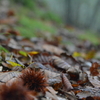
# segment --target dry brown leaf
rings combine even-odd
[[[55,79],[56,78],[60,79],[60,74],[58,73],[47,70],[42,70],[46,77],[50,79]]]
[[[54,90],[59,90],[62,86],[62,81],[61,80],[57,78],[52,78],[54,79],[48,79],[48,84],[54,88]]]
[[[47,100],[51,100],[50,99],[52,100],[58,100],[57,95],[53,95],[53,94],[47,91],[46,94],[46,96]],[[47,98],[51,98],[49,99]]]
[[[0,75],[0,82],[6,83],[8,81],[15,77],[19,77],[17,76],[21,75],[21,72],[13,71],[9,71],[11,72],[1,72]]]
[[[62,53],[61,56],[62,59],[67,62],[71,65],[81,64],[71,55],[66,54],[68,53]]]
[[[66,76],[64,75],[66,74],[62,74],[61,76],[62,78],[62,82],[64,86],[65,91],[69,91],[73,89],[73,88],[70,82]]]
[[[17,31],[13,30],[8,30],[7,33],[9,33],[13,35],[16,35],[17,36],[21,34]]]
[[[41,47],[43,47],[43,49],[49,52],[55,53],[55,54],[59,55],[65,51],[57,47],[52,45],[45,44]]]
[[[59,93],[52,88],[53,87],[48,86],[46,87],[48,91],[55,95],[55,94]]]
[[[41,63],[45,65],[48,64],[52,65],[52,61],[51,58],[52,56],[48,53],[40,53],[38,54],[32,55],[33,61],[33,62],[37,62]]]
[[[90,72],[92,76],[96,76],[99,75],[99,71],[100,65],[96,62],[95,61],[92,65],[92,67],[90,67]]]
[[[97,96],[98,98],[100,95],[100,89],[99,88],[95,88],[94,86],[94,88],[90,86],[86,86],[85,88],[81,89],[80,88],[81,92],[77,93],[77,97],[78,95],[79,99],[86,98],[86,100],[87,100],[87,97],[91,97],[89,96],[93,97]],[[90,98],[89,100],[91,100]],[[95,100],[97,100],[96,98]]]
[[[66,71],[71,67],[68,63],[56,56],[52,56],[52,60],[53,60],[55,66],[59,69],[65,70]]]
[[[82,73],[80,69],[78,69],[80,68],[76,66],[74,67],[70,67],[67,71],[67,72],[69,75],[71,80],[75,80],[76,81],[80,79],[81,79],[81,75]]]
[[[86,71],[88,78],[91,84],[95,87],[100,88],[100,83],[99,76],[94,76],[94,77],[90,75],[90,72],[88,71]]]
[[[92,94],[88,91],[83,91],[85,92],[79,92],[77,95],[80,99],[85,98],[91,95]]]
[[[17,19],[14,17],[10,18],[8,18],[6,19],[0,20],[0,24],[13,24],[17,22]]]

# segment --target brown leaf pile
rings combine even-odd
[[[34,38],[33,36],[31,39],[23,38],[18,31],[10,28],[9,28],[5,30],[1,29],[0,32],[1,32],[0,37],[0,96],[1,100],[54,100],[100,100],[100,57],[96,58],[97,54],[100,54],[99,48],[100,46],[98,45],[96,46],[89,42],[85,41],[83,41],[74,36],[64,32],[62,29],[52,42],[45,39],[41,39],[40,37]],[[15,16],[15,14],[12,10],[7,12],[6,19],[4,20],[0,20],[0,23],[5,24],[11,24],[12,22],[13,21],[9,22],[8,19]],[[63,40],[70,41],[74,44],[72,45],[64,44],[63,45],[61,41],[57,41],[55,40],[59,37],[63,38],[61,39]],[[15,21],[12,23],[16,23]],[[4,34],[1,33],[3,32]]]

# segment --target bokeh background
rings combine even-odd
[[[36,36],[41,37],[41,36],[46,38],[49,39],[51,35],[53,35],[57,34],[62,31],[64,31],[72,33],[82,39],[87,39],[93,42],[94,43],[98,43],[100,42],[99,40],[100,34],[99,36],[100,30],[100,0],[0,0],[0,18],[1,20],[6,18],[5,13],[7,13],[7,11],[11,11],[13,12],[15,17],[16,17],[16,23],[7,25],[7,24],[0,25],[0,29],[4,28],[9,27],[15,30],[17,30],[25,37],[31,37]]]

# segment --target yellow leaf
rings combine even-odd
[[[78,52],[74,52],[73,55],[73,57],[80,57],[81,55],[82,54]]]
[[[21,66],[23,66],[19,64],[11,61],[6,61],[8,62],[9,62],[9,63],[12,67]]]
[[[31,55],[39,54],[39,52],[35,51],[29,52],[30,56]]]
[[[96,51],[94,50],[92,50],[88,52],[85,57],[86,60],[94,58],[94,57],[96,53]]]

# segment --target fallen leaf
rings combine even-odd
[[[0,82],[5,83],[15,77],[19,77],[17,76],[21,75],[21,72],[13,71],[9,71],[11,72],[1,72],[0,75]]]
[[[68,63],[56,56],[52,56],[52,59],[55,66],[56,67],[63,70],[67,71],[67,70],[72,66],[68,64]]]
[[[90,72],[92,76],[96,76],[99,75],[99,71],[100,65],[96,62],[94,62],[90,68]]]
[[[95,87],[100,88],[100,83],[99,76],[94,76],[94,77],[90,75],[90,72],[88,71],[86,71],[88,78],[91,84]]]
[[[40,53],[36,51],[32,51],[28,53],[31,55],[39,54]]]
[[[57,47],[52,45],[45,44],[41,47],[43,47],[43,49],[49,52],[55,53],[55,54],[59,55],[65,51]]]
[[[62,73],[61,78],[62,76],[62,81],[64,88],[65,91],[69,91],[73,89],[73,88],[70,82],[66,76]]]
[[[24,56],[27,57],[27,52],[23,51],[19,51],[19,55],[20,54]]]

